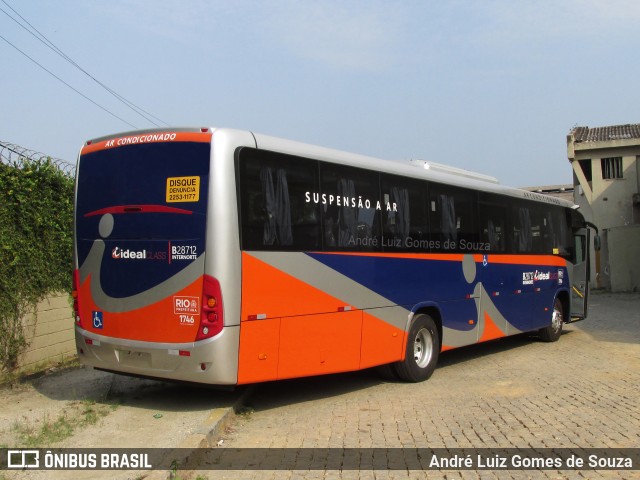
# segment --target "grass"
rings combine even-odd
[[[181,476],[177,470],[173,471],[173,469],[170,473],[170,477],[169,475],[170,480],[184,480],[188,477],[185,477]],[[194,479],[191,480],[208,480],[208,477],[206,477],[202,475],[199,475]],[[2,480],[1,477],[0,480]]]
[[[4,370],[0,371],[0,387],[4,386],[8,386],[35,379],[63,370],[70,369],[79,368],[81,365],[76,355],[56,360],[52,360],[41,362],[28,368],[11,371]]]
[[[236,410],[236,415],[246,418],[250,417],[255,411],[253,407],[246,405],[240,405]]]
[[[97,402],[93,400],[72,401],[54,418],[46,414],[41,420],[34,421],[24,417],[14,422],[9,431],[14,438],[11,447],[34,448],[51,446],[68,438],[81,429],[96,423],[118,407],[116,403]],[[36,367],[28,371],[6,372],[0,372],[0,387],[20,388],[20,385],[35,379],[64,370],[78,368],[80,364],[76,357],[70,357],[54,364],[50,362]],[[9,446],[2,443],[0,448],[8,448]],[[1,476],[0,480],[4,480]]]
[[[97,423],[100,419],[105,417],[117,408],[117,404],[110,404],[98,403],[92,400],[84,400],[70,403],[55,419],[50,419],[46,414],[41,423],[33,425],[26,422],[15,421],[12,427],[12,431],[16,436],[16,446],[27,448],[49,447],[70,437],[78,430]]]

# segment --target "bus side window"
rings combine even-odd
[[[383,229],[383,247],[385,251],[429,251],[430,247],[429,241],[426,205],[426,183],[389,175],[381,175],[381,195],[380,206]]]
[[[514,208],[514,215],[513,238],[514,245],[516,252],[521,253],[531,252],[533,245],[533,236],[530,210],[525,206],[518,206]]]
[[[571,260],[574,265],[580,264],[584,262],[586,257],[586,235],[574,235],[575,247],[575,251],[572,259]]]
[[[538,205],[530,205],[528,209],[530,213],[531,223],[531,252],[535,254],[550,254],[552,250],[548,246],[550,244],[546,235],[547,231],[547,227],[545,224],[546,219],[545,219],[543,211]]]
[[[480,242],[482,242],[483,246],[488,245],[488,251],[493,252],[505,252],[506,248],[506,206],[500,204],[500,198],[494,195],[488,194],[481,194],[479,204]]]
[[[351,249],[361,251],[381,251],[380,216],[376,206],[379,198],[379,173],[346,166],[326,163],[320,163],[321,174],[321,202],[324,249],[329,250],[338,249]]]
[[[548,227],[546,234],[548,239],[547,250],[554,254],[559,255],[565,258],[569,258],[572,250],[569,221],[563,209],[559,207],[552,207],[546,214],[546,220]]]
[[[470,251],[470,246],[479,239],[474,224],[474,210],[473,206],[474,196],[472,192],[461,188],[446,186],[431,183],[429,201],[430,208],[429,217],[431,237],[437,251]]]
[[[264,165],[260,170],[260,176],[264,214],[263,217],[263,246],[270,246],[274,245],[285,246],[291,246],[293,242],[291,223],[291,207],[287,177],[287,172],[281,168],[275,169]]]
[[[242,248],[246,250],[317,250],[320,246],[319,204],[313,201],[318,196],[317,165],[315,161],[272,152],[243,148],[240,152],[239,158]]]
[[[557,224],[559,254],[565,257],[569,258],[572,247],[571,230],[569,221],[563,208],[558,208],[554,210],[553,217]]]

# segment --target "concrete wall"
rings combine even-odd
[[[610,272],[610,287],[612,292],[628,292],[640,290],[640,224],[620,227],[612,228],[607,231],[607,237],[609,261],[608,265]]]
[[[600,253],[592,251],[591,286],[605,288],[614,291],[632,291],[634,279],[640,272],[632,272],[628,268],[638,268],[632,259],[621,260],[633,250],[631,245],[623,237],[622,231],[612,232],[617,229],[640,224],[640,205],[634,204],[633,196],[640,191],[640,138],[613,139],[608,141],[574,142],[573,135],[567,137],[568,155],[574,174],[574,200],[587,220],[591,221],[600,229],[604,247]],[[604,179],[602,173],[601,158],[622,157],[623,179]],[[591,182],[586,178],[579,164],[580,160],[591,165]],[[617,280],[617,275],[623,275]],[[622,250],[618,251],[619,245]]]
[[[622,152],[606,151],[600,158],[594,158],[592,166],[593,171],[594,219],[597,219],[597,225],[601,228],[611,228],[623,225],[640,224],[640,219],[634,209],[632,201],[633,194],[638,193],[638,183],[637,162],[635,153],[623,156]],[[606,155],[622,157],[624,175],[624,179],[603,179],[602,174],[600,160],[607,157]]]
[[[44,364],[60,361],[76,354],[73,327],[74,323],[72,309],[67,293],[59,295],[52,295],[39,303],[34,313],[27,315],[23,320],[28,345],[18,361],[18,369],[24,371],[32,370]]]

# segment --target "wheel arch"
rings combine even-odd
[[[565,289],[558,291],[554,300],[557,299],[560,301],[563,309],[564,317],[564,323],[570,323],[566,321],[571,318],[571,301],[570,292]]]
[[[441,313],[439,308],[432,304],[424,304],[413,309],[408,317],[407,326],[404,337],[403,352],[402,359],[392,364],[392,368],[397,378],[410,382],[417,382],[427,380],[432,374],[436,366],[442,346],[441,336],[442,328]]]
[[[443,330],[442,313],[436,302],[424,302],[414,306],[409,317],[405,331],[408,332],[414,317],[420,314],[425,314],[430,316],[434,321],[438,329],[439,343],[439,350],[442,350],[443,338]],[[405,342],[407,341],[407,337],[405,334]]]

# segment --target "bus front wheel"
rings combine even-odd
[[[555,298],[552,314],[551,324],[548,326],[539,330],[540,337],[543,341],[550,342],[556,342],[561,336],[564,319],[564,314],[562,302],[559,298]]]
[[[419,382],[428,379],[432,374],[436,366],[440,349],[439,333],[435,322],[429,315],[423,314],[418,314],[414,318],[409,331],[407,341],[404,361],[397,362],[393,366],[398,377],[404,381],[413,382]]]

